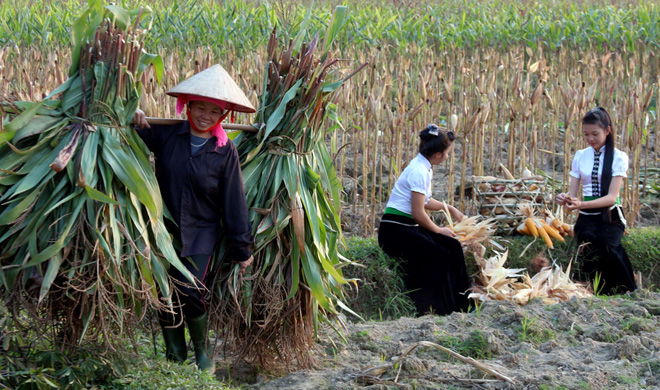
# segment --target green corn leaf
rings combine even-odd
[[[324,52],[327,52],[330,48],[334,40],[337,36],[340,30],[343,28],[347,21],[348,12],[348,8],[345,6],[336,6],[329,28],[327,30],[324,43]]]
[[[39,264],[57,255],[71,239],[69,233],[77,219],[84,202],[83,198],[76,199],[76,201],[71,214],[67,216],[67,222],[60,232],[61,234],[57,241],[42,251],[31,258],[22,268],[25,268]]]
[[[26,124],[17,130],[14,134],[12,141],[16,143],[27,137],[41,133],[55,125],[58,124],[61,126],[63,122],[61,117],[45,116],[35,116]],[[68,123],[64,120],[64,124]]]
[[[35,189],[31,194],[27,196],[22,200],[12,206],[7,207],[0,215],[0,225],[6,225],[11,223],[15,221],[22,213],[26,211],[29,207],[41,193],[41,189]]]
[[[291,265],[291,274],[292,278],[291,289],[288,295],[287,299],[290,299],[296,295],[299,289],[300,279],[301,254],[300,249],[297,245],[293,245],[291,249],[290,261]]]
[[[80,165],[80,169],[87,185],[95,187],[98,181],[97,164],[100,135],[98,131],[90,131],[85,138],[82,151]]]
[[[113,199],[109,197],[103,193],[93,188],[86,184],[85,189],[85,190],[88,196],[92,199],[96,200],[96,201],[115,205],[119,206],[119,203]]]
[[[130,26],[131,20],[129,12],[117,6],[113,5],[108,5],[103,7],[110,12],[114,16],[113,21],[117,24],[119,28],[123,30]]]
[[[63,261],[62,255],[58,253],[50,259],[48,265],[47,270],[43,277],[41,288],[40,287],[39,302],[41,303],[50,290],[50,288],[56,277]]]
[[[322,272],[321,268],[312,254],[312,252],[309,247],[305,246],[305,252],[302,256],[301,260],[305,281],[311,290],[313,295],[321,306],[327,310],[331,310],[329,301],[328,301],[322,278]]]
[[[27,125],[35,116],[39,110],[43,105],[43,101],[35,103],[29,108],[23,111],[8,124],[5,126],[3,131],[13,135],[19,130]]]
[[[104,128],[100,128],[104,143],[102,151],[102,155],[104,160],[112,169],[117,178],[133,193],[137,196],[141,203],[145,205],[149,211],[153,222],[157,219],[162,216],[162,206],[160,202],[159,191],[154,188],[154,184],[147,182],[138,169],[134,164],[135,160],[130,158],[125,151],[109,132]]]
[[[164,71],[164,67],[162,59],[159,55],[144,53],[140,57],[138,71],[138,76],[144,72],[150,65],[153,65],[156,78],[159,83],[161,82]]]
[[[270,115],[268,120],[266,123],[266,128],[263,137],[264,139],[268,137],[273,130],[279,125],[281,121],[284,116],[286,107],[289,102],[295,97],[299,87],[302,83],[303,79],[300,79],[286,92],[278,106],[274,112]]]

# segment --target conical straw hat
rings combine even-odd
[[[240,112],[253,113],[257,111],[247,97],[231,77],[221,65],[217,64],[204,70],[181,82],[167,92],[167,94],[176,97],[183,94],[188,95],[196,95],[219,100],[228,103],[227,109]]]

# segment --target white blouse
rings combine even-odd
[[[406,214],[412,215],[412,192],[421,193],[425,195],[425,204],[428,203],[432,195],[432,182],[433,172],[431,163],[423,155],[418,154],[404,170],[396,182],[393,189],[386,207],[395,209]]]
[[[594,196],[592,190],[592,172],[594,163],[595,153],[593,147],[589,147],[577,151],[572,162],[571,176],[581,180],[582,186],[583,196]],[[612,166],[612,177],[620,176],[627,177],[627,172],[629,160],[627,154],[615,148]],[[605,145],[600,150],[598,174],[599,182],[601,180],[605,154]],[[601,192],[610,190],[601,188]]]

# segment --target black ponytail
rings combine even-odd
[[[605,145],[605,151],[603,167],[600,183],[600,194],[597,196],[603,196],[608,194],[612,176],[612,169],[615,145],[615,136],[611,118],[608,112],[603,107],[598,107],[591,110],[583,117],[582,124],[594,124],[606,130],[610,127],[610,131],[606,138]],[[605,222],[611,222],[611,211],[609,207],[605,207],[601,212],[602,217]]]
[[[421,131],[419,136],[420,138],[419,153],[428,159],[436,153],[445,151],[455,139],[454,132],[441,129],[436,124],[429,124],[425,129]]]

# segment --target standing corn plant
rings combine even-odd
[[[112,343],[110,332],[123,329],[143,317],[147,307],[162,306],[157,289],[170,296],[166,268],[170,263],[189,275],[176,255],[163,223],[164,210],[156,179],[147,156],[148,150],[130,126],[140,96],[142,72],[153,63],[158,76],[163,75],[160,57],[143,53],[141,41],[145,34],[143,19],[150,11],[144,8],[131,12],[112,5],[104,6],[100,0],[90,0],[88,6],[72,26],[73,48],[69,79],[40,102],[3,103],[3,111],[13,117],[0,134],[3,141],[0,148],[0,245],[3,249],[0,258],[0,289],[4,294],[4,302],[17,319],[27,317],[33,326],[44,326],[60,344],[75,345],[86,335],[103,336],[103,342]]]
[[[278,43],[275,31],[271,34],[267,50],[268,60],[264,84],[256,120],[263,125],[257,133],[244,133],[235,139],[241,159],[248,206],[256,243],[254,273],[241,283],[237,276],[216,287],[221,299],[219,326],[225,329],[225,342],[232,343],[240,356],[269,367],[278,362],[288,364],[295,361],[299,366],[310,366],[309,352],[318,324],[336,314],[344,296],[343,285],[349,282],[343,277],[340,267],[345,263],[338,252],[343,240],[339,217],[340,205],[340,186],[331,157],[324,141],[324,119],[337,121],[334,102],[339,89],[350,76],[341,79],[336,68],[339,61],[331,55],[328,47],[345,21],[346,7],[337,7],[322,46],[318,36],[300,47],[295,39],[278,54]]]

